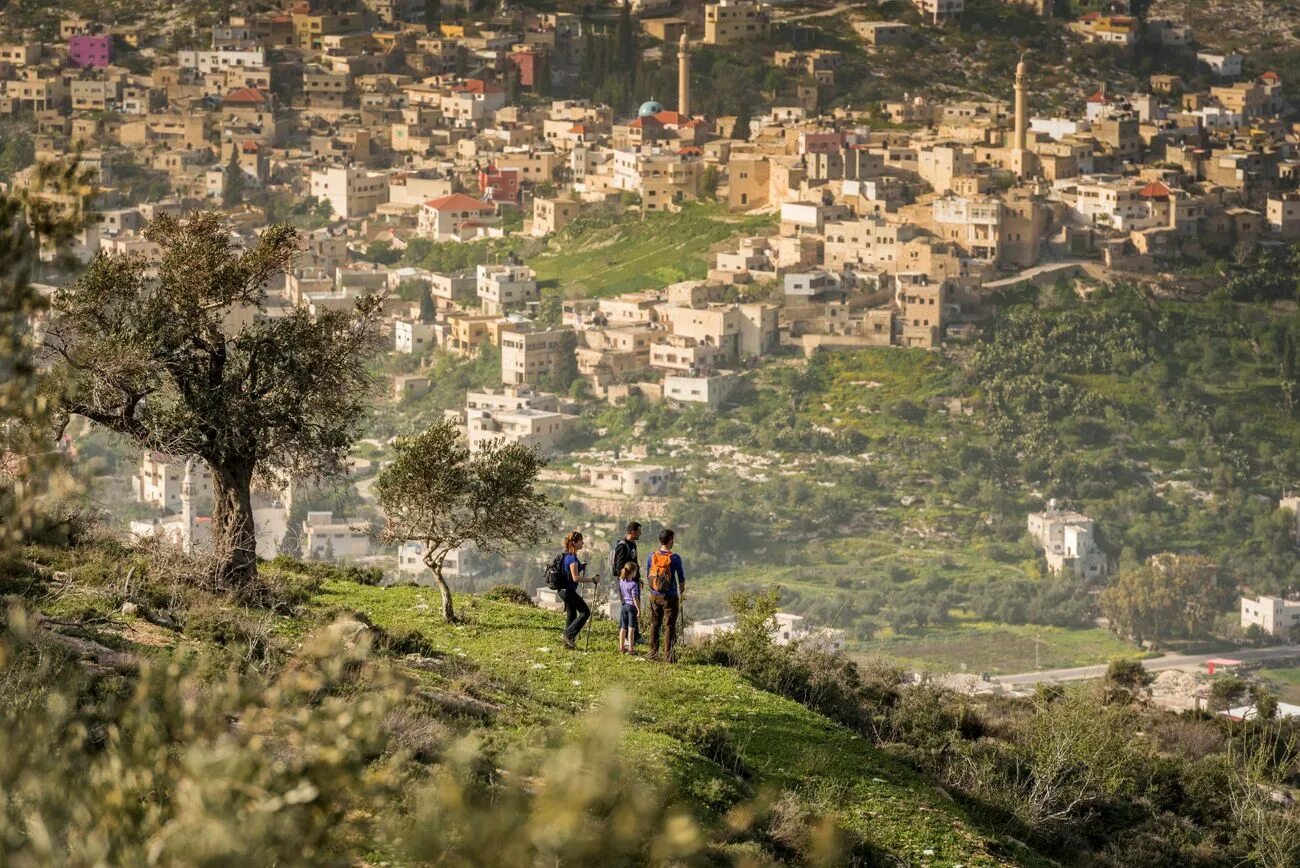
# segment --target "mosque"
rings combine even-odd
[[[687,37],[683,32],[678,43],[678,95],[676,111],[666,109],[660,102],[653,100],[645,101],[640,107],[636,118],[625,125],[626,146],[634,148],[645,146],[678,147],[701,147],[709,136],[709,125],[700,117],[692,115],[690,111],[690,57]],[[616,125],[615,132],[616,145],[622,131]]]

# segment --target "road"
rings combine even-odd
[[[1245,663],[1300,657],[1300,645],[1287,645],[1268,648],[1240,649],[1212,654],[1200,654],[1196,655],[1174,654],[1141,660],[1142,665],[1149,671],[1158,672],[1172,669],[1203,668],[1207,660],[1223,657],[1239,660]],[[1108,666],[1098,665],[1015,674],[993,677],[992,681],[1007,687],[1028,687],[1040,682],[1064,682],[1088,680],[1103,677]]]
[[[852,7],[854,3],[843,2],[835,5],[829,8],[813,11],[782,16],[779,13],[773,16],[774,23],[783,23],[787,22],[834,15],[844,11]]]

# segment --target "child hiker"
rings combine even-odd
[[[619,653],[634,653],[634,644],[638,629],[641,594],[641,585],[638,565],[634,560],[623,565],[619,578],[619,590],[621,602],[619,629]]]

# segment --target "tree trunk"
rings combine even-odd
[[[237,589],[246,587],[256,579],[257,572],[255,527],[251,499],[251,488],[254,463],[251,459],[220,464],[209,463],[212,471],[213,487],[212,546],[218,562],[217,578],[223,585]]]
[[[431,552],[426,552],[425,561],[433,573],[441,594],[442,610],[443,617],[446,622],[451,623],[455,621],[455,617],[451,592],[442,574],[443,560],[445,556],[436,556]]]

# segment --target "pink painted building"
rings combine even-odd
[[[492,165],[479,171],[479,188],[485,199],[495,202],[517,202],[519,197],[519,170],[512,168],[498,169]]]
[[[69,59],[75,65],[81,67],[95,67],[102,68],[110,65],[112,58],[112,36],[106,35],[79,35],[70,37],[68,45]]]

